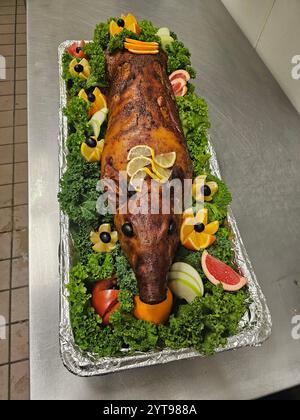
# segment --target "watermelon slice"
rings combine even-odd
[[[212,284],[217,285],[221,283],[226,291],[234,292],[239,290],[247,284],[247,279],[241,276],[230,267],[223,262],[216,258],[212,256],[206,251],[203,251],[201,262],[204,273],[208,279]]]

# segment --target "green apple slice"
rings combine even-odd
[[[174,40],[171,36],[167,35],[164,35],[160,37],[161,39],[161,44],[163,49],[165,49],[166,46],[171,44]]]
[[[107,108],[102,108],[102,109],[96,112],[92,117],[89,122],[93,129],[95,137],[98,139],[100,132],[101,126],[106,119],[107,118],[108,110]]]
[[[102,109],[101,110],[96,112],[92,117],[90,121],[92,121],[96,120],[100,123],[100,127],[105,120],[107,115],[106,108],[104,108]],[[104,110],[106,111],[103,111]]]
[[[178,273],[182,273],[180,272],[187,274],[195,284],[198,289],[200,290],[202,297],[204,294],[204,286],[201,278],[199,273],[197,272],[195,268],[188,264],[183,262],[175,262],[171,267],[170,273],[173,272]]]
[[[89,124],[90,124],[93,130],[95,138],[98,139],[99,135],[100,135],[101,125],[98,120],[94,119],[95,120],[90,120]]]
[[[169,287],[175,295],[182,299],[185,299],[190,304],[197,296],[201,296],[201,292],[199,288],[192,282],[190,277],[187,274],[178,272],[171,272],[168,277],[169,281],[168,285]]]
[[[161,37],[162,36],[170,36],[170,31],[167,27],[164,27],[160,28],[157,32],[157,36]]]

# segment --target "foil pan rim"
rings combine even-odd
[[[100,358],[90,353],[84,354],[75,343],[71,326],[67,293],[65,286],[69,282],[70,254],[70,244],[68,218],[60,210],[60,240],[58,253],[59,259],[60,303],[60,322],[59,327],[60,353],[64,366],[73,374],[83,377],[102,375],[140,367],[148,366],[204,356],[196,351],[189,349],[172,350],[168,348],[144,353],[138,353],[126,356],[126,349],[123,357],[104,357]],[[271,316],[265,297],[260,287],[241,237],[231,208],[229,208],[228,221],[234,234],[234,247],[237,264],[249,281],[248,285],[251,301],[248,312],[240,322],[240,332],[236,335],[229,338],[226,346],[215,351],[218,353],[248,346],[260,346],[271,334],[272,325]],[[66,167],[66,158],[67,152],[65,143],[68,133],[67,119],[63,114],[63,109],[66,105],[66,88],[62,76],[62,56],[67,47],[78,40],[66,40],[59,45],[58,52],[60,98],[59,115],[59,179],[62,175]],[[209,135],[209,151],[211,155],[210,162],[212,173],[221,178],[220,170],[213,146]]]

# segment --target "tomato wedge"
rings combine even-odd
[[[104,325],[108,325],[110,322],[110,317],[121,305],[120,301],[119,303],[118,301],[104,316],[102,320]]]
[[[92,305],[97,313],[99,314],[102,319],[106,314],[106,313],[110,311],[115,304],[118,303],[119,290],[110,289],[108,290],[99,290],[100,285],[96,285],[93,290],[92,295]]]

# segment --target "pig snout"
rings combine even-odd
[[[165,300],[167,296],[167,275],[169,267],[163,266],[162,262],[157,259],[153,260],[153,254],[151,258],[143,257],[143,262],[139,264],[136,271],[136,275],[139,287],[139,292],[140,298],[144,303],[151,304],[157,304]]]

